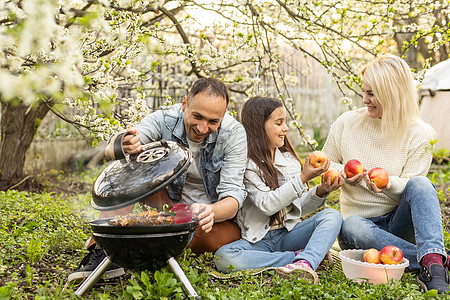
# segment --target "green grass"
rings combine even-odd
[[[74,177],[55,172],[47,182],[46,193],[33,193],[13,191],[0,192],[0,299],[76,299],[74,293],[79,285],[71,284],[65,287],[67,277],[76,267],[85,253],[82,249],[85,241],[91,233],[88,222],[98,215],[90,206],[91,193],[86,193],[99,169],[89,173],[78,174]],[[433,291],[426,294],[421,292],[413,274],[407,272],[401,280],[387,284],[373,285],[365,283],[359,284],[346,279],[338,267],[319,272],[320,283],[313,286],[304,284],[294,277],[289,280],[281,279],[270,270],[257,275],[247,275],[226,279],[218,279],[209,272],[213,266],[211,254],[195,257],[187,251],[178,260],[198,294],[204,299],[428,299],[434,296]],[[186,297],[179,282],[167,266],[159,271],[130,273],[122,278],[101,282],[85,295],[85,299],[182,299]],[[441,165],[428,175],[437,186],[443,210],[447,208],[449,173],[448,165]],[[65,183],[70,187],[85,185],[81,192],[59,193],[52,182]],[[326,204],[331,207],[339,208],[338,193],[333,193]],[[450,236],[446,229],[444,235],[446,246],[450,248]]]

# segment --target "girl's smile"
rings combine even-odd
[[[280,106],[273,111],[265,123],[265,131],[268,139],[269,147],[274,154],[275,149],[280,147],[284,145],[285,137],[289,129],[286,123],[286,111],[284,106]]]

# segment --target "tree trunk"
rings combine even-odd
[[[41,121],[49,111],[49,107],[53,104],[47,102],[48,106],[44,103],[40,101],[33,107],[28,106],[21,102],[14,101],[6,102],[1,101],[1,107],[0,156],[0,191],[23,178],[23,170],[25,161],[26,153],[30,146]]]

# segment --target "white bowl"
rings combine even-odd
[[[341,260],[343,272],[347,278],[357,282],[367,281],[374,284],[389,283],[391,279],[400,280],[406,267],[409,266],[409,261],[404,257],[400,264],[393,265],[368,263],[363,261],[363,254],[367,250],[351,249],[349,250],[344,250],[339,252],[339,256]]]

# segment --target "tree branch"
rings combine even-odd
[[[191,44],[187,35],[180,23],[170,11],[163,7],[159,7],[159,8],[163,14],[164,14],[172,21],[176,28],[184,44],[188,44],[191,45]],[[193,72],[200,78],[204,77],[204,76],[200,74],[198,67],[193,59],[195,55],[193,54],[195,53],[189,53],[193,56],[189,59],[189,61],[192,67],[192,72]]]
[[[84,16],[84,15],[89,8],[90,7],[97,1],[95,0],[89,0],[87,4],[80,10],[72,8],[69,10],[74,13],[74,15],[70,20],[69,18],[68,23],[65,24],[64,27],[67,28],[74,24],[75,20],[80,17]],[[61,14],[65,15],[65,12],[64,12],[61,7],[60,12]]]

